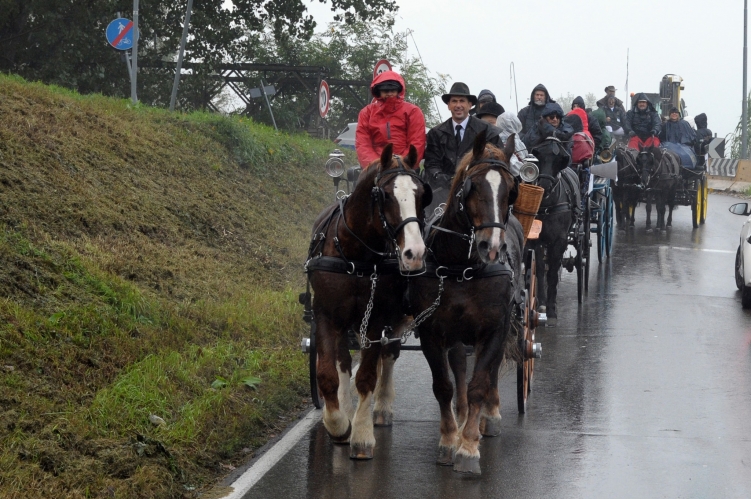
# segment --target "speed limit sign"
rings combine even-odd
[[[392,67],[389,61],[385,59],[380,59],[376,64],[374,70],[373,78],[375,79],[378,75],[386,71],[391,71]]]
[[[329,86],[325,80],[322,80],[319,87],[318,97],[319,105],[319,113],[322,118],[325,118],[329,111],[330,107],[330,91]]]

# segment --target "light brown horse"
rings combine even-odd
[[[421,347],[432,373],[434,394],[439,403],[441,415],[438,465],[453,465],[456,472],[480,474],[480,435],[492,436],[500,433],[500,401],[497,387],[500,366],[509,346],[517,339],[509,330],[515,292],[523,286],[522,261],[523,235],[521,225],[508,211],[518,192],[515,179],[508,169],[507,159],[514,152],[514,136],[509,137],[503,151],[485,143],[484,133],[477,137],[473,150],[461,162],[454,177],[444,215],[427,239],[431,255],[426,275],[412,279],[410,297],[415,310],[427,310],[440,295],[440,303],[432,315],[418,327]],[[474,345],[476,361],[471,381],[464,389],[464,349],[462,345]],[[454,389],[449,376],[449,354],[452,369],[457,377],[457,407],[459,425],[451,406]]]
[[[323,422],[334,443],[350,443],[352,459],[372,459],[375,440],[370,406],[378,378],[379,359],[384,356],[391,365],[398,354],[398,344],[384,345],[377,341],[383,336],[394,338],[392,330],[405,318],[402,307],[407,280],[400,274],[422,271],[424,266],[425,246],[421,236],[424,209],[431,201],[430,187],[424,184],[412,168],[417,166],[417,150],[412,146],[406,159],[392,155],[392,147],[388,144],[379,160],[370,165],[361,175],[351,195],[323,212],[316,220],[307,268],[314,295],[312,308],[316,331],[317,382],[324,401]],[[353,411],[350,390],[352,360],[349,352],[347,332],[350,328],[356,330],[361,344],[360,365],[355,382],[359,398],[357,409]],[[375,405],[382,423],[389,424],[392,419],[390,399]]]

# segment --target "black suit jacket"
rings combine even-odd
[[[503,143],[500,138],[500,129],[480,119],[470,116],[463,138],[457,149],[453,119],[450,119],[433,128],[428,132],[424,166],[429,180],[439,173],[449,174],[452,178],[463,156],[472,150],[475,139],[480,132],[486,130],[487,142],[503,149]]]

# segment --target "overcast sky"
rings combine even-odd
[[[709,128],[721,137],[734,131],[740,117],[742,106],[743,0],[663,0],[610,2],[606,0],[539,0],[535,2],[498,0],[397,0],[400,7],[397,16],[396,31],[411,29],[428,70],[434,73],[449,73],[452,81],[464,81],[475,95],[484,87],[492,90],[506,110],[515,110],[516,106],[509,81],[509,65],[514,61],[520,108],[527,104],[531,90],[538,83],[545,84],[553,98],[568,93],[584,96],[589,91],[602,98],[605,86],[613,85],[618,89],[616,96],[626,101],[626,56],[629,49],[628,92],[658,92],[661,76],[671,73],[683,76],[685,89],[683,95],[689,115],[706,112]],[[330,7],[312,0],[308,8],[322,30],[331,19]],[[443,119],[449,118],[446,106],[438,100]]]

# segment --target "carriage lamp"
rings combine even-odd
[[[532,183],[538,178],[539,174],[539,170],[538,166],[534,163],[525,160],[520,169],[520,176],[522,180],[528,183]]]
[[[345,166],[344,159],[345,155],[338,149],[336,149],[329,154],[329,158],[325,165],[325,170],[328,175],[334,178],[338,178],[342,176],[345,170]]]

